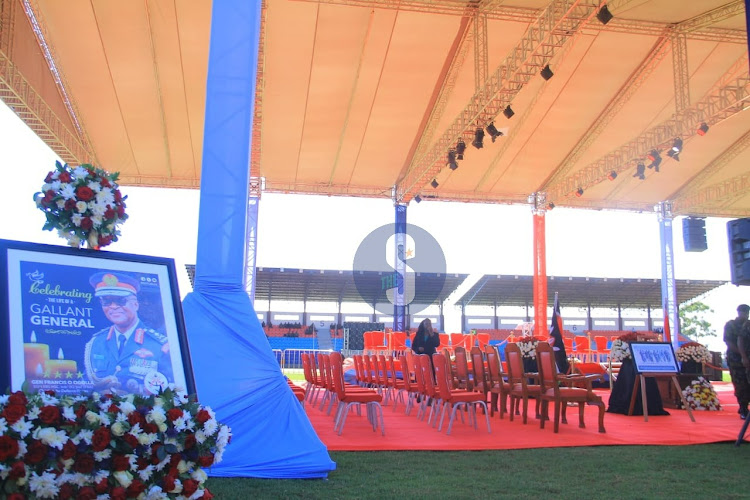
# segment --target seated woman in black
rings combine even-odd
[[[440,345],[440,338],[438,333],[433,330],[430,318],[425,318],[420,324],[417,331],[412,340],[412,349],[415,354],[424,354],[429,356],[431,364],[433,364],[432,355],[436,353],[437,349]],[[433,367],[433,378],[434,376],[434,364]]]

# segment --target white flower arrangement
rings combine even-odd
[[[620,362],[624,360],[632,357],[628,343],[620,339],[615,339],[612,343],[610,350],[610,357],[613,362]]]
[[[722,409],[717,395],[711,383],[701,376],[692,381],[688,387],[681,392],[691,409],[703,411],[717,411]]]
[[[523,358],[534,359],[536,358],[536,347],[539,341],[538,337],[531,336],[523,337],[517,341],[517,345],[521,352]]]
[[[679,347],[675,352],[676,359],[681,362],[692,361],[700,363],[707,363],[711,361],[711,355],[708,349],[704,345],[694,342],[689,342]]]

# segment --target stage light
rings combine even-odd
[[[610,172],[607,177],[608,177],[609,181],[610,179],[611,181],[616,179],[618,174],[617,173],[617,172],[613,170],[613,171]]]
[[[683,145],[683,140],[680,138],[674,138],[673,144],[671,148],[667,153],[667,155],[677,161],[679,161],[679,154],[681,153]]]
[[[495,127],[494,122],[491,122],[486,128],[487,132],[491,137],[493,143],[494,143],[497,137],[503,136],[503,133],[501,132]]]
[[[581,197],[583,195],[584,191],[580,186],[576,191],[575,193],[576,197]]]
[[[649,169],[654,168],[656,172],[659,172],[659,167],[662,161],[662,159],[659,153],[655,148],[646,156],[651,162],[648,166]]]
[[[422,199],[420,195],[416,195],[414,198],[414,201],[417,203],[421,203]]]
[[[643,163],[639,162],[637,165],[635,174],[633,174],[633,177],[637,177],[641,180],[645,180],[645,166]]]
[[[466,145],[464,141],[460,138],[459,138],[455,148],[456,150],[457,159],[459,160],[463,160],[464,158],[464,154],[466,147]]]
[[[546,82],[547,81],[555,74],[551,70],[549,65],[547,65],[541,70],[540,74]]]
[[[456,160],[456,152],[453,150],[449,150],[448,155],[448,160],[447,164],[452,171],[454,171],[458,168],[458,164]]]
[[[473,139],[472,144],[476,149],[480,149],[483,148],[483,144],[484,132],[482,128],[477,128],[475,132],[474,141]]]
[[[431,183],[431,186],[436,189],[438,188],[439,184],[436,179],[433,179]]]
[[[513,115],[514,117],[515,112],[512,110],[510,105],[507,105],[505,109],[503,110],[503,114],[506,118],[510,119]]]
[[[703,121],[697,131],[697,133],[698,135],[703,136],[706,134],[709,129],[709,126],[704,122]]]
[[[597,12],[596,16],[599,21],[603,24],[605,25],[614,17],[608,9],[607,5],[605,5],[601,7],[601,9]]]

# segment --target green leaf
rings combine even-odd
[[[157,453],[156,451],[157,457],[160,461],[165,460],[167,452],[165,448],[165,446],[160,446],[162,447],[157,448]]]

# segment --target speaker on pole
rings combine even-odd
[[[688,217],[683,220],[683,236],[684,248],[686,252],[701,252],[707,250],[707,244],[705,224],[705,218]]]
[[[750,285],[750,218],[745,218],[727,222],[728,238],[728,242],[730,257],[731,282],[736,285]]]

